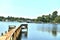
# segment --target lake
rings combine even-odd
[[[21,40],[60,40],[60,24],[56,24],[46,23],[39,23],[41,24],[35,23],[27,23],[28,25],[28,29],[27,33],[22,33]],[[0,34],[3,33],[5,34],[5,31],[8,31],[9,25],[16,25],[17,27],[22,24],[24,23],[14,22],[0,22]]]

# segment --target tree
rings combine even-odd
[[[59,16],[55,18],[54,22],[56,23],[60,23],[60,16]]]
[[[42,15],[42,20],[41,18],[42,22],[46,22],[46,19],[45,15]]]
[[[45,18],[46,22],[50,22],[50,19],[49,15],[46,15]]]
[[[4,17],[2,16],[0,16],[0,21],[4,20]]]
[[[37,21],[42,21],[42,17],[38,16],[40,17],[37,17]]]
[[[52,13],[52,20],[53,20],[58,16],[57,13],[59,12],[55,11]]]
[[[49,22],[52,22],[52,17],[50,13],[49,16]]]

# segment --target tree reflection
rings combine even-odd
[[[53,36],[56,36],[57,34],[57,24],[53,24],[52,32]]]
[[[45,31],[50,33],[51,31],[53,36],[57,36],[57,24],[52,24],[52,29],[49,25],[49,27],[44,27],[44,25],[41,27],[39,28],[38,26],[38,31],[40,31],[44,32]]]

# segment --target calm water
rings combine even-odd
[[[60,24],[39,24],[29,23],[28,26],[28,30],[27,34],[22,34],[22,39],[20,40],[60,40]],[[25,36],[26,35],[28,36]]]
[[[21,37],[22,37],[21,40],[60,40],[60,24],[48,24],[50,23],[46,24],[39,24],[31,23],[27,23],[28,25],[28,29],[27,33],[23,33]],[[0,22],[0,35],[2,33],[6,33],[4,32],[9,30],[8,29],[9,25],[16,25],[17,27],[23,23],[15,22]]]

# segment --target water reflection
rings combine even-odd
[[[22,29],[21,34],[21,39],[19,40],[27,40],[27,36],[28,32],[27,30]]]
[[[42,27],[37,27],[37,30],[40,31],[45,32],[52,33],[53,36],[57,36],[57,30],[58,32],[57,28],[57,24],[52,24],[52,26],[46,26],[45,28],[45,25],[42,25]]]
[[[22,32],[22,36],[20,37],[22,37],[21,40],[27,40],[27,30],[26,32]]]
[[[52,32],[53,36],[57,36],[57,24],[53,24]]]
[[[27,38],[27,30],[26,32],[22,32],[22,35]]]

